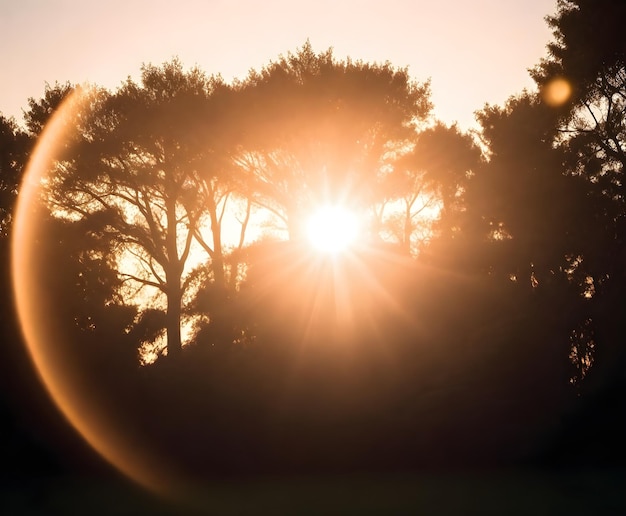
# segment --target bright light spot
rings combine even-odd
[[[309,219],[307,228],[308,232],[308,237],[315,248],[322,252],[334,254],[343,251],[355,242],[358,234],[359,227],[357,216],[352,212],[344,208],[336,206],[325,206],[313,214]]]
[[[570,97],[572,93],[572,89],[570,83],[563,78],[556,78],[549,82],[544,88],[542,93],[544,101],[551,106],[559,106],[565,103]]]

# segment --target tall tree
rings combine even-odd
[[[376,209],[376,217],[384,231],[400,244],[405,253],[415,255],[420,247],[430,239],[436,226],[436,221],[442,219],[449,224],[453,213],[457,211],[464,186],[479,164],[480,153],[471,136],[461,133],[456,126],[449,127],[438,121],[436,124],[417,133],[408,151],[403,152],[397,159],[391,161],[392,170],[382,178],[381,189],[386,194]]]
[[[559,0],[556,15],[546,19],[554,32],[554,41],[548,46],[549,54],[533,71],[532,75],[544,93],[548,94],[557,80],[566,81],[572,93],[561,107],[556,108],[559,115],[560,142],[566,154],[566,173],[586,180],[589,193],[587,203],[589,213],[580,229],[585,231],[587,244],[578,258],[577,268],[583,271],[583,276],[591,278],[594,290],[593,309],[590,321],[579,333],[584,334],[594,333],[602,345],[596,345],[596,357],[605,356],[602,361],[606,365],[624,363],[626,355],[621,344],[626,327],[621,321],[626,299],[623,294],[626,283],[626,274],[623,265],[626,254],[626,196],[624,192],[624,176],[626,164],[626,42],[621,35],[626,19],[626,7],[625,2],[581,0]]]
[[[499,250],[499,267],[494,263],[494,270],[503,267],[499,272],[505,275],[511,274],[529,284],[549,279],[567,264],[566,257],[576,257],[581,250],[577,231],[584,217],[585,188],[579,179],[566,176],[563,166],[564,156],[563,149],[554,147],[557,130],[555,117],[550,108],[531,95],[524,95],[509,100],[504,108],[489,106],[477,115],[481,124],[483,141],[489,150],[489,158],[478,174],[469,192],[471,208],[481,210],[488,237]]]
[[[411,136],[417,125],[425,120],[431,108],[428,83],[419,84],[410,79],[407,70],[395,69],[389,64],[370,64],[348,59],[344,61],[337,60],[330,49],[317,55],[308,42],[295,53],[288,53],[259,71],[252,71],[240,87],[245,109],[247,164],[252,176],[256,203],[274,212],[284,223],[292,238],[300,234],[303,216],[316,204],[340,202],[362,208],[368,206],[376,195],[376,179],[381,172],[384,157],[394,144],[398,145]]]
[[[584,239],[580,238],[579,230],[584,219],[587,191],[583,181],[579,178],[567,176],[563,164],[565,157],[564,149],[555,145],[555,140],[558,136],[557,114],[536,95],[525,93],[509,99],[504,106],[487,106],[476,115],[481,127],[480,136],[485,154],[484,158],[461,183],[461,190],[450,210],[443,215],[441,238],[436,242],[437,256],[452,266],[473,274],[487,274],[505,279],[513,278],[527,286],[543,281],[550,281],[569,267],[568,263],[581,253]]]
[[[100,212],[106,213],[110,222],[105,230],[114,233],[121,276],[130,284],[134,283],[140,289],[154,289],[164,295],[166,307],[165,325],[168,356],[177,356],[181,349],[181,306],[187,285],[185,279],[190,270],[189,260],[193,242],[200,234],[200,224],[207,209],[206,196],[198,182],[207,167],[207,160],[215,150],[205,124],[211,117],[211,95],[223,85],[220,79],[207,77],[197,69],[185,72],[176,60],[159,67],[144,65],[139,85],[130,79],[114,94],[102,93],[87,117],[82,113],[86,126],[82,134],[82,139],[59,165],[50,183],[51,202],[59,215],[67,214],[71,217],[88,218]]]
[[[554,31],[554,41],[548,46],[549,54],[533,71],[533,77],[543,91],[547,93],[557,79],[566,79],[571,89],[571,97],[559,110],[559,123],[560,139],[566,151],[568,173],[588,179],[591,191],[591,198],[596,205],[597,236],[604,235],[605,243],[596,240],[594,247],[598,249],[612,246],[611,256],[623,255],[626,203],[623,187],[626,162],[626,43],[620,35],[621,28],[626,22],[626,6],[623,2],[579,0],[560,0],[557,5],[557,14],[546,19]],[[605,256],[595,257],[591,247],[585,259],[599,281],[606,273],[616,278],[621,275],[622,268],[620,258],[610,265]],[[612,270],[599,270],[609,265]]]
[[[28,108],[24,113],[26,127],[30,135],[36,137],[41,134],[45,126],[52,116],[62,103],[77,87],[68,82],[64,83],[55,82],[54,86],[46,83],[43,96],[39,99],[32,97],[28,99]]]
[[[0,114],[0,237],[7,237],[10,230],[14,206],[18,191],[20,181],[25,167],[31,144],[28,134],[20,129],[14,119],[8,119]]]

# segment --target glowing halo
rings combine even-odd
[[[45,278],[50,271],[45,271],[45,257],[37,256],[34,250],[34,243],[45,238],[41,221],[44,210],[40,203],[41,186],[68,137],[69,122],[85,107],[88,97],[80,88],[67,97],[46,126],[37,142],[26,169],[17,203],[12,239],[12,270],[13,288],[20,325],[31,358],[42,381],[54,402],[72,425],[97,452],[120,471],[143,486],[162,494],[170,494],[174,488],[170,471],[155,454],[141,446],[141,435],[117,421],[99,402],[110,406],[104,396],[93,398],[95,392],[84,375],[68,357],[59,352],[59,345],[63,350],[62,331],[53,314],[46,312],[46,305]]]
[[[354,213],[340,206],[323,206],[312,214],[308,221],[308,237],[314,247],[319,251],[330,254],[335,254],[344,251],[356,241],[358,235],[359,229],[358,219]]]
[[[553,107],[557,107],[563,105],[571,98],[572,92],[572,86],[565,78],[557,77],[546,84],[542,90],[542,97],[547,104]]]

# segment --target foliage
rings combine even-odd
[[[533,70],[533,76],[541,88],[545,87],[556,77],[564,77],[570,82],[573,92],[570,102],[559,111],[558,129],[562,135],[559,140],[565,152],[565,166],[568,174],[588,180],[589,199],[593,204],[592,212],[584,221],[589,229],[589,245],[583,257],[596,281],[603,281],[607,274],[615,278],[622,276],[622,266],[605,259],[607,255],[621,255],[624,238],[624,213],[623,176],[626,163],[626,45],[619,35],[621,28],[626,21],[626,8],[622,2],[559,1],[556,15],[548,18],[548,23],[554,30],[555,40],[549,47],[549,57]]]
[[[402,153],[391,162],[391,171],[382,178],[380,187],[384,195],[376,210],[376,216],[380,225],[394,236],[406,253],[416,255],[420,247],[427,246],[435,230],[448,231],[453,218],[463,209],[460,204],[467,181],[474,173],[480,161],[480,152],[469,134],[464,134],[455,126],[449,127],[439,122],[415,134],[408,151]],[[435,224],[438,219],[441,223]]]
[[[7,237],[10,231],[12,216],[18,192],[19,185],[26,163],[27,156],[31,145],[28,135],[19,128],[14,120],[6,118],[0,115],[0,237]]]
[[[626,7],[623,3],[610,0],[558,0],[556,14],[547,18],[547,23],[553,30],[554,39],[548,46],[548,56],[533,71],[533,76],[541,87],[557,76],[564,77],[572,83],[574,92],[572,104],[592,99],[599,94],[605,95],[618,92],[624,88],[624,67],[626,63],[626,45],[620,34],[626,15]]]
[[[416,126],[424,122],[431,108],[428,83],[421,84],[411,81],[407,71],[395,69],[388,63],[381,65],[349,60],[339,61],[333,56],[332,49],[316,55],[308,41],[302,48],[279,58],[258,72],[254,70],[240,86],[245,124],[244,139],[255,202],[275,212],[285,225],[292,237],[300,237],[303,216],[315,205],[341,203],[359,209],[367,208],[377,197],[376,185],[387,153],[411,136]]]
[[[586,336],[587,343],[592,343],[596,360],[594,369],[615,380],[626,362],[626,353],[617,336],[625,330],[619,314],[624,304],[624,290],[626,276],[623,265],[626,238],[625,225],[626,208],[623,189],[626,160],[626,44],[620,34],[626,20],[626,7],[623,2],[574,0],[558,2],[556,14],[546,20],[554,30],[555,40],[548,46],[549,54],[531,73],[540,87],[545,90],[556,77],[565,78],[572,88],[571,100],[557,110],[559,117],[557,124],[561,137],[556,139],[565,153],[564,172],[586,181],[586,215],[579,219],[578,235],[587,241],[577,259],[577,269],[591,286],[594,294],[588,319],[583,320],[573,333]],[[585,356],[579,348],[573,356]]]
[[[57,82],[52,86],[46,82],[44,95],[41,99],[29,98],[28,103],[29,108],[24,114],[27,131],[32,135],[37,136],[41,134],[46,124],[61,104],[76,87],[68,82],[61,84]]]
[[[71,149],[71,155],[62,162],[51,180],[49,191],[51,202],[58,214],[88,218],[94,213],[104,213],[109,219],[107,230],[115,235],[119,268],[125,254],[131,268],[120,271],[121,278],[139,285],[139,289],[152,288],[166,297],[168,352],[174,353],[181,348],[180,319],[185,269],[194,239],[199,236],[198,224],[206,209],[206,194],[198,180],[212,164],[210,155],[217,147],[211,145],[210,104],[210,95],[222,86],[220,80],[207,78],[198,70],[184,72],[180,63],[174,60],[161,68],[144,66],[141,85],[129,79],[115,94],[101,93],[82,114],[84,126],[82,140]]]

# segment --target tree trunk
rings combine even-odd
[[[167,354],[171,357],[179,357],[182,349],[182,342],[180,334],[180,295],[176,296],[171,294],[167,296],[167,305],[166,326],[165,330],[167,333]]]
[[[167,305],[166,320],[166,332],[168,356],[174,358],[180,356],[182,348],[182,343],[180,326],[181,312],[181,291],[179,279],[168,280]]]
[[[177,234],[176,201],[168,198],[166,206],[167,212],[167,233],[165,237],[165,242],[168,264],[164,267],[165,271],[167,304],[166,321],[166,334],[168,357],[175,358],[180,356],[182,348],[181,332],[180,328],[182,292],[181,285],[181,278],[183,267],[178,255]]]
[[[211,206],[210,214],[211,224],[211,228],[213,243],[212,270],[213,268],[214,280],[218,289],[223,289],[225,285],[225,277],[223,252],[221,238],[221,225],[217,215],[215,206]]]
[[[405,214],[403,242],[404,251],[407,255],[411,255],[411,237],[413,232],[413,228],[411,214],[411,207],[407,204]]]

